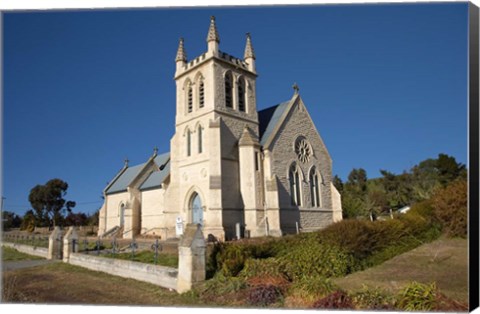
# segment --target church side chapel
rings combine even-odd
[[[318,230],[342,219],[340,195],[332,183],[332,160],[301,98],[296,84],[291,99],[274,106],[258,111],[256,103],[256,60],[251,38],[247,32],[244,59],[239,59],[219,50],[220,38],[212,16],[207,37],[207,51],[194,59],[187,60],[183,39],[180,40],[175,61],[176,105],[175,133],[170,142],[170,152],[159,154],[156,148],[147,161],[141,165],[129,166],[128,161],[104,189],[104,203],[99,214],[99,236],[115,235],[126,238],[141,236],[157,236],[163,240],[180,236],[182,227],[189,223],[201,224],[204,235],[223,241],[240,237],[281,236],[285,234]]]

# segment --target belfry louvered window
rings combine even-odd
[[[187,95],[187,99],[188,113],[191,113],[193,110],[193,91],[191,86],[189,86],[188,89]]]
[[[204,90],[204,83],[202,79],[199,84],[199,91],[198,89],[199,95],[199,108],[203,108],[205,103]]]
[[[231,108],[233,108],[232,89],[233,87],[232,80],[232,75],[229,71],[225,76],[225,106]]]
[[[243,78],[240,78],[238,81],[238,87],[237,85],[238,91],[238,107],[239,111],[245,112],[245,82]]]

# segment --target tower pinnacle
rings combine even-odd
[[[246,45],[244,55],[244,59],[251,58],[255,59],[255,56],[253,46],[252,46],[250,33],[246,33]]]
[[[207,43],[213,41],[217,42],[218,44],[220,41],[220,40],[216,26],[215,21],[215,17],[213,16],[211,16],[210,21],[210,25],[207,37]]]
[[[187,61],[187,57],[184,48],[184,39],[182,38],[180,38],[179,44],[175,61],[177,62],[182,61],[180,62],[185,62]]]

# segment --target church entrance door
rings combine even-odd
[[[192,197],[191,205],[192,215],[192,222],[196,224],[201,224],[203,227],[203,210],[201,201],[200,197],[196,192]]]

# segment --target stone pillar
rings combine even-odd
[[[206,280],[206,244],[203,233],[202,233],[200,224],[188,224],[180,240],[178,248],[179,252],[178,277],[177,278],[177,292],[182,293],[191,290],[193,284]]]
[[[69,261],[70,254],[78,252],[79,238],[76,227],[73,226],[69,228],[69,229],[64,237],[63,242],[63,261],[68,263]]]
[[[62,252],[63,248],[62,243],[62,232],[60,229],[60,227],[56,226],[53,231],[49,237],[49,243],[47,259],[62,259]]]

